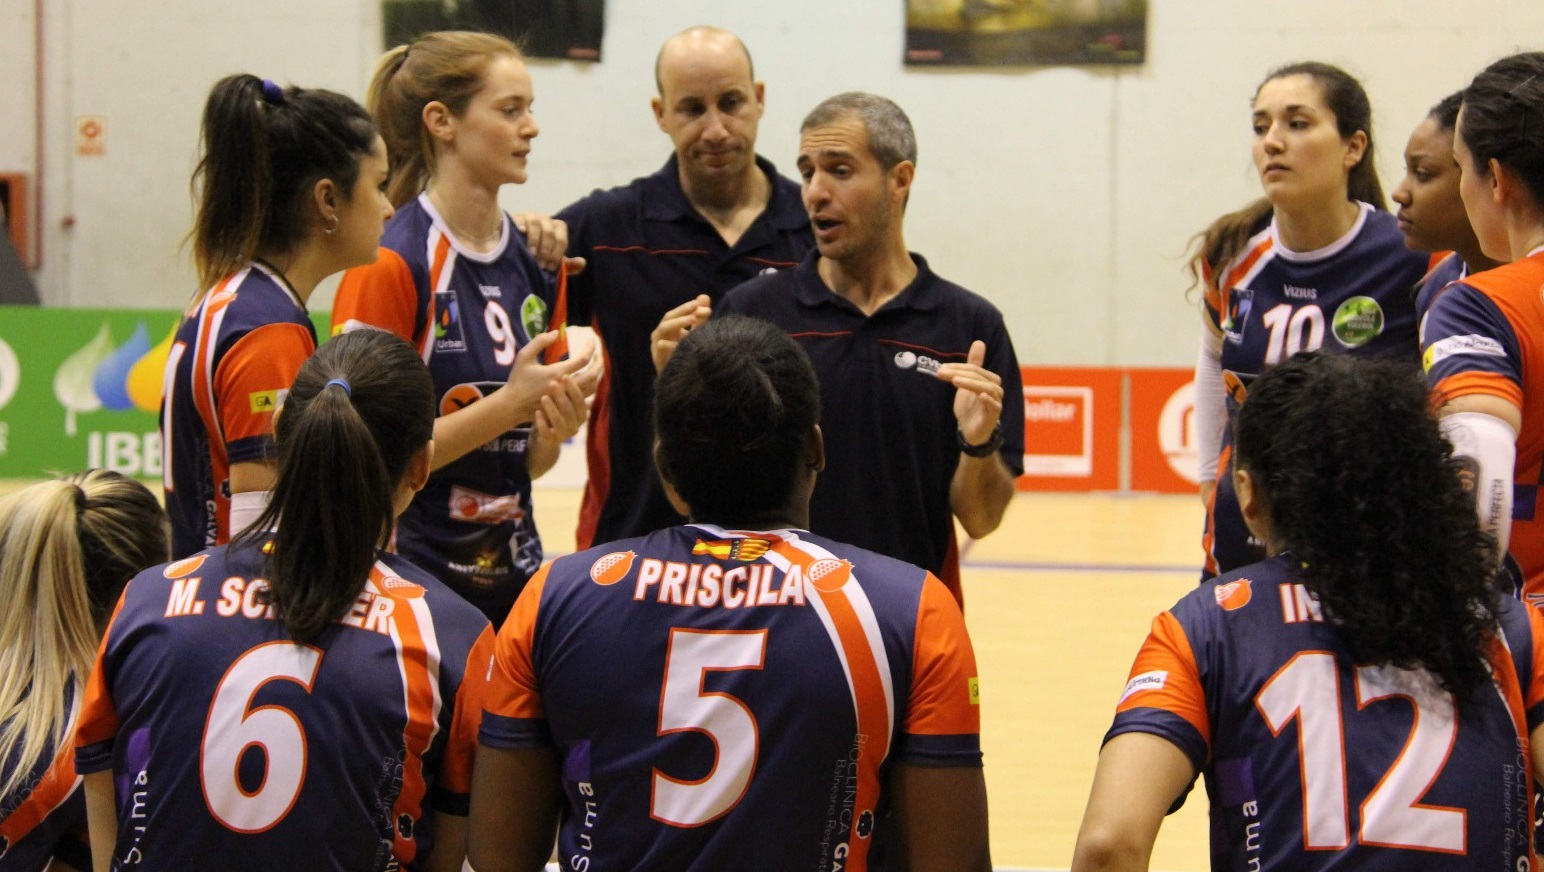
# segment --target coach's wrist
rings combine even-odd
[[[976,458],[984,458],[995,454],[1002,446],[1004,439],[1000,422],[995,424],[990,434],[984,442],[972,443],[961,429],[957,429],[956,435],[959,449],[966,456]]]

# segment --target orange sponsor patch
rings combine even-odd
[[[198,570],[207,558],[207,554],[198,554],[172,563],[166,567],[163,573],[166,578],[173,579],[183,578]]]
[[[629,550],[624,552],[612,552],[601,557],[592,564],[589,575],[594,583],[604,586],[609,586],[625,578],[630,571],[636,556],[635,552]]]
[[[840,590],[850,578],[851,562],[829,558],[823,558],[813,562],[806,571],[806,580],[818,590],[825,593],[830,593]]]
[[[425,590],[422,586],[409,580],[394,576],[387,576],[381,580],[380,586],[383,591],[392,597],[404,599],[418,599],[424,596]]]
[[[444,416],[470,405],[483,398],[484,394],[478,386],[472,384],[463,383],[454,386],[445,392],[441,400],[440,415]]]
[[[1247,397],[1247,388],[1239,376],[1230,371],[1224,371],[1223,380],[1227,395],[1237,404],[1243,404]]]
[[[1217,604],[1226,611],[1232,611],[1243,607],[1249,603],[1252,597],[1251,582],[1247,579],[1240,579],[1219,585],[1214,589],[1214,594]]]

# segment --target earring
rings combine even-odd
[[[339,216],[335,213],[330,216],[330,225],[324,227],[324,233],[331,236],[338,229],[340,222]]]

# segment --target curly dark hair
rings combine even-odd
[[[1269,370],[1253,382],[1235,423],[1235,463],[1249,474],[1264,505],[1273,550],[1290,552],[1303,566],[1303,582],[1320,600],[1326,620],[1338,628],[1357,663],[1425,669],[1461,703],[1489,683],[1483,651],[1496,632],[1503,586],[1495,543],[1479,526],[1472,497],[1463,484],[1450,447],[1433,416],[1427,386],[1408,364],[1305,352]]]

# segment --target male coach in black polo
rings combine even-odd
[[[1000,313],[989,301],[935,275],[921,256],[907,252],[902,218],[915,170],[916,139],[908,117],[890,100],[870,94],[847,93],[823,101],[802,122],[798,168],[803,181],[802,199],[818,245],[794,270],[758,277],[728,293],[714,311],[760,317],[784,327],[810,355],[820,379],[827,466],[817,481],[810,512],[811,531],[920,565],[937,574],[963,603],[953,517],[976,539],[998,528],[1023,468],[1023,404],[1019,367]],[[680,308],[662,322],[654,338],[662,360],[682,333],[703,316]]]
[[[586,258],[587,266],[569,280],[569,322],[594,327],[605,344],[608,368],[591,408],[588,433],[589,480],[584,494],[577,538],[579,547],[642,534],[683,522],[666,500],[654,474],[651,411],[655,370],[650,358],[651,331],[669,309],[697,299],[716,301],[725,291],[761,273],[794,267],[813,246],[812,234],[796,183],[779,175],[772,164],[755,153],[757,126],[763,112],[764,84],[755,80],[750,55],[739,37],[717,28],[695,27],[673,36],[661,47],[656,64],[658,95],[651,103],[658,125],[674,142],[674,153],[660,171],[609,191],[596,191],[557,214],[567,225],[569,256]]]

